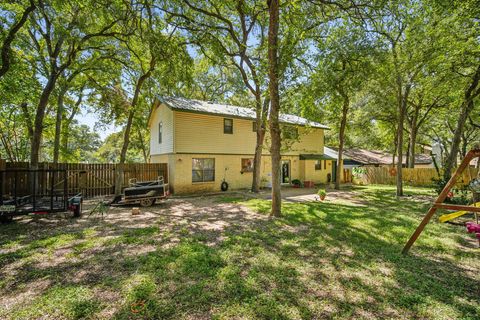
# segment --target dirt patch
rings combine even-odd
[[[0,279],[6,279],[0,288],[0,301],[6,312],[33,300],[54,285],[79,285],[100,283],[106,279],[125,276],[124,262],[157,250],[173,247],[187,236],[201,237],[208,244],[213,246],[224,240],[226,229],[230,233],[251,229],[253,225],[267,221],[268,217],[253,212],[240,205],[231,203],[219,203],[216,197],[196,197],[192,198],[173,199],[148,208],[140,208],[140,215],[131,215],[131,207],[112,207],[103,215],[89,215],[89,211],[95,206],[96,200],[85,201],[82,218],[75,219],[65,214],[54,214],[36,218],[26,217],[16,218],[14,224],[8,226],[8,232],[0,234],[0,244],[15,241],[15,245],[8,246],[0,251],[2,255],[0,274]],[[106,314],[114,311],[105,309]],[[106,299],[114,299],[111,294]]]

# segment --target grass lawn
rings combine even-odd
[[[392,187],[358,187],[345,191],[345,196],[323,202],[286,202],[283,207],[284,217],[277,219],[268,219],[269,200],[248,200],[238,197],[218,197],[207,199],[178,200],[138,217],[112,212],[104,220],[87,218],[76,220],[62,218],[33,220],[25,219],[0,228],[0,319],[211,319],[320,319],[327,318],[480,319],[480,252],[473,239],[462,227],[440,224],[435,220],[427,227],[407,257],[400,254],[402,247],[427,210],[432,192],[426,189],[407,188],[405,192],[413,196],[397,201]]]

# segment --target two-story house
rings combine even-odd
[[[170,189],[176,193],[189,193],[203,191],[219,191],[223,179],[229,184],[230,189],[250,188],[252,181],[253,160],[256,141],[256,132],[255,113],[254,109],[181,98],[159,98],[149,118],[151,163],[168,163]],[[282,114],[280,118],[285,138],[282,154],[282,183],[289,184],[295,179],[317,183],[325,183],[333,181],[335,174],[335,159],[324,154],[324,131],[329,127],[294,115]],[[261,165],[261,177],[263,186],[271,186],[271,161],[269,151],[269,138],[267,133]]]

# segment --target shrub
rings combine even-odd
[[[317,193],[320,197],[325,197],[326,195],[327,194],[325,189],[319,189]]]
[[[292,179],[292,184],[298,186],[302,186],[302,184],[300,180],[298,179],[294,179],[293,181]]]

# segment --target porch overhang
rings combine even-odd
[[[320,155],[321,154],[300,154],[299,158],[301,159],[299,160],[331,160],[335,161],[338,160],[334,158],[324,154]]]

